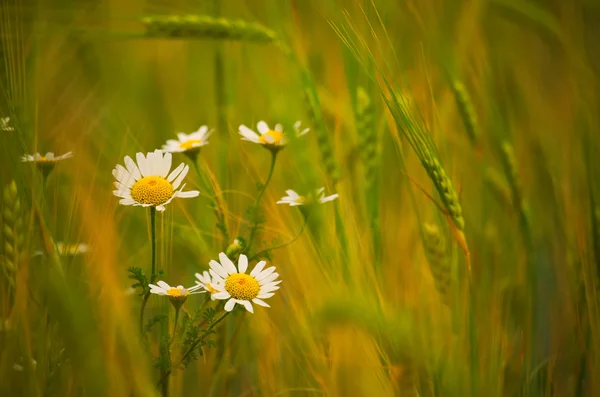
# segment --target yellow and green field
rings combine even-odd
[[[5,0],[0,3],[0,396],[252,396],[591,397],[600,395],[600,103],[598,81],[600,70],[600,2],[595,0],[157,0],[41,1]]]

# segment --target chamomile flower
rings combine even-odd
[[[56,247],[58,254],[62,256],[74,256],[89,252],[90,248],[88,244],[82,243],[71,243],[57,242]]]
[[[197,154],[201,147],[209,144],[208,139],[213,131],[206,126],[201,126],[198,130],[190,134],[180,133],[177,134],[177,140],[169,139],[165,145],[163,145],[162,150],[166,152],[174,153]]]
[[[46,178],[54,168],[57,162],[73,157],[73,152],[68,152],[59,156],[55,156],[54,152],[49,152],[44,155],[38,153],[32,154],[34,155],[27,154],[21,157],[22,162],[28,162],[35,163],[38,168]]]
[[[334,194],[326,197],[324,192],[325,188],[323,187],[304,196],[300,195],[293,190],[286,190],[287,196],[282,197],[276,204],[288,204],[291,206],[309,205],[313,204],[318,203],[322,204],[336,199],[340,196],[338,194]]]
[[[117,181],[115,183],[116,188],[113,192],[115,196],[120,197],[120,204],[147,207],[154,207],[159,211],[164,211],[166,206],[175,198],[190,198],[199,196],[199,191],[182,191],[186,184],[181,185],[190,168],[182,162],[174,171],[170,172],[172,160],[172,153],[163,153],[159,149],[144,156],[141,152],[136,154],[137,164],[128,155],[124,159],[126,168],[118,164],[112,172]]]
[[[0,117],[0,130],[5,131],[14,131],[14,126],[13,128],[10,124],[10,117]]]
[[[223,253],[219,254],[220,263],[213,260],[209,262],[210,270],[210,274],[215,287],[219,292],[213,294],[214,298],[227,301],[224,307],[225,311],[232,311],[236,303],[244,306],[246,310],[252,313],[254,312],[252,303],[266,307],[271,307],[262,300],[274,296],[274,291],[279,289],[280,280],[276,281],[279,276],[275,271],[275,266],[264,269],[266,262],[261,260],[249,274],[245,274],[248,267],[248,259],[245,254],[240,255],[237,269],[233,262]]]
[[[177,308],[181,307],[182,304],[186,301],[188,296],[194,294],[198,294],[206,292],[203,290],[201,285],[197,284],[194,286],[187,289],[180,285],[174,288],[162,280],[157,282],[157,285],[149,284],[150,289],[150,293],[168,297],[172,304]]]
[[[275,125],[274,129],[271,129],[265,121],[259,121],[257,124],[258,133],[242,124],[239,128],[239,134],[242,136],[242,140],[245,140],[260,144],[272,151],[277,151],[283,148],[288,143],[288,139],[283,131],[283,127],[280,123]],[[305,135],[309,130],[307,129],[300,130],[300,122],[298,121],[294,125],[297,136]]]
[[[197,279],[196,284],[199,285],[211,294],[211,299],[213,300],[217,299],[214,296],[215,293],[220,292],[213,285],[217,286],[213,281],[213,279],[208,270],[201,273],[196,273],[195,275]]]

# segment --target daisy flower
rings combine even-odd
[[[57,162],[73,157],[73,152],[68,152],[59,156],[55,156],[54,152],[49,152],[44,155],[38,153],[32,154],[34,155],[27,154],[21,157],[22,162],[30,162],[35,163],[39,170],[46,176],[53,170]]]
[[[177,134],[177,140],[169,139],[165,145],[163,145],[162,150],[166,152],[175,153],[197,154],[201,147],[209,144],[208,139],[212,132],[207,126],[201,126],[198,130],[190,134],[180,133]]]
[[[260,144],[272,151],[277,151],[283,148],[288,143],[288,139],[283,132],[283,127],[280,123],[275,125],[274,129],[271,129],[265,121],[260,121],[256,124],[259,134],[242,124],[239,128],[239,133],[242,137],[242,140],[245,140]],[[299,121],[295,123],[294,128],[298,137],[307,133],[309,129],[300,130],[301,123]]]
[[[0,130],[5,131],[14,131],[14,129],[11,125],[10,127],[10,117],[0,117]]]
[[[338,194],[334,194],[326,197],[324,192],[325,188],[323,187],[314,191],[305,196],[301,196],[293,190],[286,190],[287,196],[282,197],[276,204],[288,204],[291,206],[309,205],[314,204],[317,202],[321,204],[337,199],[339,196]]]
[[[213,286],[216,286],[211,275],[210,275],[209,271],[204,271],[201,273],[196,273],[195,275],[197,279],[196,284],[199,285],[211,294],[211,299],[213,300],[217,299],[214,296],[215,293],[220,292]]]
[[[213,295],[215,299],[228,300],[223,308],[227,311],[232,311],[236,303],[244,306],[247,311],[253,313],[253,307],[252,303],[266,307],[270,307],[263,299],[271,298],[274,294],[273,291],[278,290],[281,280],[275,281],[279,276],[275,271],[275,266],[264,269],[266,262],[261,260],[249,274],[245,274],[248,267],[248,259],[245,254],[240,255],[237,269],[233,262],[223,253],[219,254],[220,263],[213,260],[209,262],[210,272],[215,289],[220,290]]]
[[[183,163],[170,173],[172,158],[172,153],[163,153],[158,149],[144,156],[141,152],[136,154],[137,164],[128,155],[124,159],[126,168],[118,164],[112,172],[117,181],[115,182],[116,190],[113,191],[114,195],[121,198],[120,204],[147,207],[154,207],[159,211],[164,211],[166,206],[175,198],[191,198],[199,195],[199,191],[183,191],[185,184],[181,185],[190,168]]]
[[[150,289],[150,293],[164,296],[168,296],[172,304],[177,308],[181,307],[181,306],[186,300],[189,295],[196,294],[204,293],[204,290],[199,290],[203,287],[198,284],[194,286],[187,289],[180,285],[174,288],[162,280],[157,282],[157,285],[149,284]]]
[[[57,252],[62,256],[74,256],[85,253],[89,252],[90,248],[88,244],[82,243],[71,243],[57,242],[56,245]]]

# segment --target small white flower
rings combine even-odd
[[[213,131],[206,126],[201,126],[198,130],[190,134],[180,133],[177,134],[178,140],[169,139],[165,145],[163,145],[162,150],[166,152],[174,153],[187,152],[196,152],[203,146],[209,144],[208,139]]]
[[[155,207],[159,211],[164,211],[166,206],[175,198],[190,198],[199,196],[199,191],[182,191],[186,184],[181,184],[190,167],[182,163],[170,173],[172,158],[172,153],[163,153],[158,149],[144,156],[141,152],[136,154],[137,164],[128,155],[124,159],[126,168],[118,164],[112,172],[117,181],[115,183],[116,189],[112,193],[121,199],[119,204],[148,207]]]
[[[14,127],[10,126],[10,117],[0,117],[0,130],[5,131],[14,131]]]
[[[56,244],[57,252],[62,256],[74,256],[85,253],[89,252],[90,248],[88,244],[82,243],[74,243],[76,244],[71,243],[57,242]]]
[[[187,289],[180,285],[176,287],[172,287],[162,280],[157,282],[157,285],[149,284],[150,289],[150,293],[168,297],[170,301],[174,306],[175,308],[179,309],[187,299],[188,295],[204,293],[205,291],[201,289],[203,287],[198,284],[194,286]]]
[[[73,152],[68,152],[60,156],[55,156],[53,152],[49,152],[42,156],[39,152],[32,155],[27,154],[21,157],[23,162],[34,162],[38,164],[54,163],[73,157]]]
[[[250,141],[265,146],[268,150],[276,151],[284,147],[289,142],[283,131],[283,126],[280,124],[276,124],[274,129],[271,129],[265,121],[259,121],[257,124],[258,133],[242,124],[239,128],[239,133],[242,137],[242,140]],[[298,137],[307,133],[309,129],[300,130],[301,122],[297,121],[294,126],[294,128]]]
[[[232,311],[236,303],[244,306],[247,311],[253,313],[253,307],[252,303],[266,307],[270,307],[264,300],[273,296],[275,291],[279,289],[280,280],[276,281],[279,276],[275,271],[275,266],[264,269],[266,262],[261,260],[249,274],[245,274],[248,267],[248,259],[245,254],[240,255],[237,268],[229,258],[223,253],[219,254],[220,263],[212,260],[209,264],[213,283],[217,284],[212,286],[220,292],[213,293],[214,299],[228,300],[223,308],[227,311]]]
[[[215,300],[214,294],[220,291],[215,288],[216,284],[208,271],[204,271],[201,273],[196,273],[195,275],[197,279],[196,284],[203,288],[211,294],[211,300]]]
[[[326,197],[324,192],[325,188],[323,187],[314,192],[310,193],[305,196],[301,196],[293,190],[286,190],[287,196],[282,197],[276,204],[287,204],[291,206],[310,205],[316,202],[322,204],[336,199],[340,196],[338,194],[334,194]]]
[[[298,138],[304,135],[310,131],[310,129],[308,128],[301,129],[301,121],[296,121],[294,124],[294,129]]]

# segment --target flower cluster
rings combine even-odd
[[[279,289],[280,280],[278,280],[279,274],[275,272],[274,266],[265,269],[266,261],[259,261],[250,273],[246,274],[248,267],[248,259],[246,255],[240,254],[237,268],[226,254],[222,252],[219,256],[219,261],[211,260],[209,264],[210,270],[202,273],[196,273],[196,285],[187,289],[182,286],[172,287],[162,280],[155,285],[150,283],[151,293],[168,296],[173,303],[183,303],[188,295],[208,292],[213,300],[227,300],[224,307],[225,312],[232,311],[236,304],[243,306],[248,312],[253,313],[253,303],[260,306],[271,307],[263,300],[273,296],[275,291]]]

